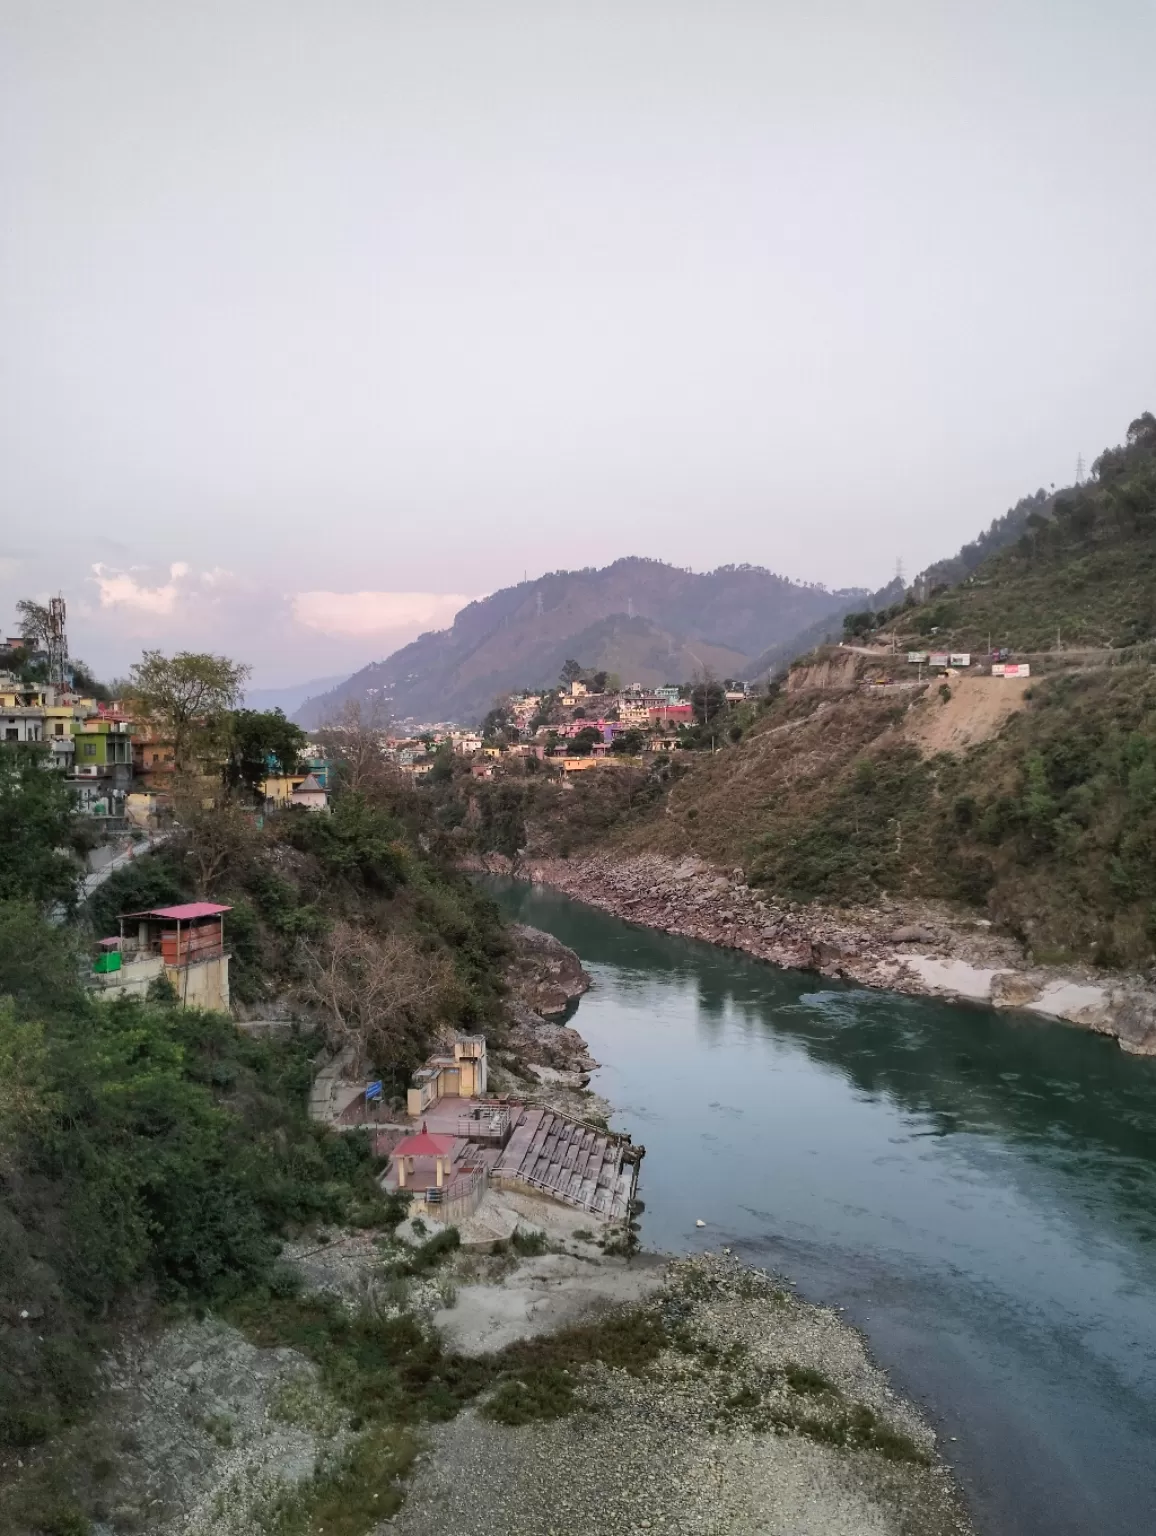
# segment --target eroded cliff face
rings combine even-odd
[[[942,903],[885,901],[876,907],[833,910],[813,905],[781,906],[745,884],[741,869],[728,874],[696,858],[632,857],[598,854],[586,858],[536,861],[522,873],[623,918],[670,933],[741,950],[770,962],[911,995],[928,995],[1028,1011],[1110,1035],[1129,1053],[1156,1056],[1156,989],[1141,975],[1117,972],[1109,977],[1090,968],[1038,966],[1015,940],[992,932],[990,923]]]

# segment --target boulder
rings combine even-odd
[[[546,1018],[565,1013],[571,1004],[589,989],[590,979],[583,969],[577,954],[548,933],[522,924],[512,924],[510,930],[514,943],[514,954],[507,966],[506,977],[512,993],[530,1009]]]
[[[936,936],[932,929],[918,924],[900,926],[891,931],[888,937],[892,943],[907,943],[911,942],[926,943],[935,943]]]

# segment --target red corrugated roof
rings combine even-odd
[[[181,920],[185,920],[218,915],[232,910],[231,906],[205,902],[191,903],[122,914],[125,917],[154,917]]]
[[[420,1156],[444,1156],[451,1152],[455,1137],[448,1135],[437,1135],[429,1133],[423,1128],[422,1132],[405,1138],[394,1146],[392,1155],[409,1157]]]

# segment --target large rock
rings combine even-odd
[[[578,955],[550,934],[527,925],[512,924],[510,930],[514,945],[514,954],[507,967],[506,978],[513,994],[529,1008],[547,1019],[564,1014],[572,1004],[590,988],[590,979],[583,969]]]

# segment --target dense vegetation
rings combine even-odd
[[[124,1327],[145,1320],[161,1306],[239,1308],[293,1289],[277,1257],[282,1238],[321,1223],[389,1227],[402,1211],[377,1188],[378,1163],[361,1134],[333,1135],[308,1120],[308,1087],[323,1035],[356,1046],[366,1067],[398,1084],[447,1024],[500,1028],[502,928],[495,910],[470,884],[424,852],[427,809],[381,767],[350,788],[350,764],[336,762],[333,813],[287,812],[264,823],[229,798],[185,824],[160,853],[139,859],[110,876],[72,926],[51,919],[74,907],[80,866],[66,851],[74,815],[61,781],[32,754],[0,748],[0,827],[7,843],[0,900],[0,1529],[71,1535],[87,1531],[99,1474],[73,1456],[66,1479],[54,1481],[36,1450],[85,1416],[98,1386],[98,1360]],[[178,1008],[161,987],[147,1000],[100,1001],[84,984],[86,932],[113,932],[118,912],[189,897],[211,866],[213,893],[234,907],[227,920],[235,995],[255,1007],[286,1000],[315,1023],[282,1039],[250,1039],[227,1016]],[[353,1007],[373,966],[387,977],[389,994],[370,1019]],[[360,947],[345,991],[326,991],[325,979],[351,938]],[[394,1472],[405,1466],[404,1442],[391,1440]]]

